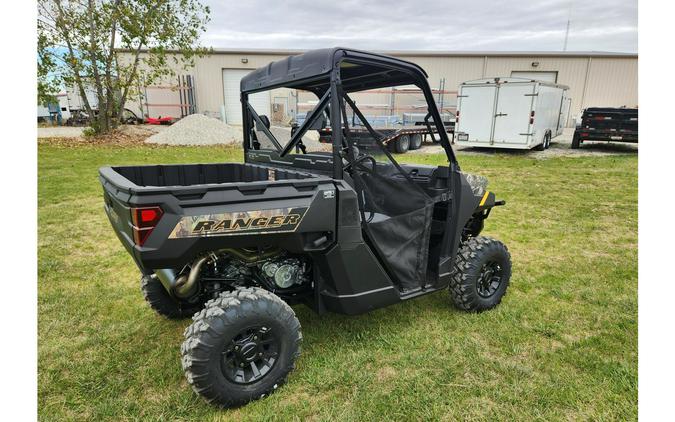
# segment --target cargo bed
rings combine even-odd
[[[316,206],[312,205],[322,191],[332,191],[334,199],[335,184],[330,178],[308,173],[243,163],[225,163],[221,164],[199,164],[102,167],[98,174],[104,190],[105,211],[118,236],[141,270],[149,273],[153,269],[187,264],[201,250],[210,250],[228,247],[230,243],[256,245],[262,241],[304,230],[334,232],[335,200],[325,200],[322,195]],[[199,219],[210,218],[217,222],[229,218],[241,218],[250,223],[258,214],[262,215],[289,214],[300,215],[296,225],[269,228],[270,236],[259,237],[260,228],[239,227],[234,236],[217,236],[205,238],[209,233],[190,233],[190,223]],[[157,224],[139,245],[140,232],[144,230],[134,218],[134,213],[144,209],[159,213]],[[310,225],[305,217],[315,213],[322,214],[321,218],[313,218]]]

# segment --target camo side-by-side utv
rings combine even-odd
[[[183,370],[193,389],[211,403],[233,407],[267,395],[283,384],[299,355],[302,336],[298,319],[289,305],[303,303],[319,313],[358,314],[446,289],[457,307],[467,311],[484,311],[499,304],[511,276],[510,254],[501,242],[479,235],[493,206],[504,204],[486,189],[486,179],[462,173],[452,150],[424,71],[417,65],[391,57],[343,48],[314,50],[274,62],[247,75],[241,81],[244,163],[126,166],[102,167],[100,173],[106,212],[114,230],[142,273],[141,290],[152,308],[168,318],[194,317],[181,348]],[[425,94],[428,132],[437,133],[450,163],[446,166],[397,164],[383,135],[374,130],[353,99],[362,91],[395,86],[415,86]],[[305,121],[292,129],[271,125],[269,116],[257,112],[253,100],[259,92],[285,89],[316,97]],[[357,142],[351,133],[358,130],[371,136],[370,142]],[[316,142],[318,132],[330,134],[329,144]]]

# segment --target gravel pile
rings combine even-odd
[[[164,130],[148,138],[145,142],[149,143],[175,145],[203,145],[226,144],[232,144],[241,145],[243,137],[241,127],[235,126],[231,126],[222,122],[218,119],[199,114],[194,114],[185,117]]]

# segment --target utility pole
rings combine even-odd
[[[570,25],[572,8],[573,0],[570,0],[568,12],[568,16],[564,40],[563,51],[567,51],[568,40],[569,34]]]

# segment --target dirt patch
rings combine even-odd
[[[398,373],[394,368],[388,366],[384,366],[377,370],[376,374],[376,378],[378,382],[384,384],[388,383],[396,377]]]
[[[38,128],[38,142],[58,146],[80,146],[109,145],[126,146],[142,144],[148,137],[166,129],[166,126],[148,125],[122,125],[111,133],[103,135],[86,137],[82,132],[84,128],[78,127],[60,127]]]
[[[115,131],[106,135],[86,137],[82,136],[78,137],[52,137],[38,138],[38,144],[46,144],[64,147],[87,146],[112,145],[119,146],[126,146],[141,145],[147,137],[147,135],[133,134],[129,134],[119,130]]]

